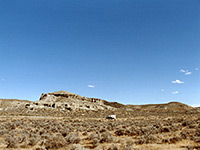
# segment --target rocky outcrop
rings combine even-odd
[[[56,91],[58,92],[47,93],[43,93],[38,101],[33,101],[35,102],[25,100],[7,99],[9,100],[4,99],[0,99],[0,115],[7,115],[11,114],[24,115],[31,115],[62,116],[69,116],[70,114],[75,115],[85,115],[91,113],[99,113],[95,115],[102,115],[106,112],[114,113],[112,112],[118,113],[118,115],[126,115],[138,113],[149,113],[147,112],[156,113],[175,113],[179,112],[184,113],[196,113],[200,112],[200,108],[194,108],[185,104],[177,102],[172,102],[164,104],[159,104],[137,105],[125,105],[115,102],[110,102],[96,98],[90,98],[78,95],[70,92],[64,91]]]
[[[39,101],[35,102],[34,102],[29,106],[26,107],[36,109],[43,108],[54,109],[69,110],[69,111],[81,109],[84,110],[96,110],[94,111],[101,110],[114,110],[115,108],[111,106],[107,105],[105,105],[103,100],[95,98],[89,98],[78,95],[70,92],[64,91],[56,91],[58,92],[54,92],[45,94],[43,93],[40,98]]]

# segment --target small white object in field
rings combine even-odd
[[[106,117],[106,119],[116,119],[116,115],[108,115],[110,116]]]

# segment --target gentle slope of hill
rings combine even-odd
[[[4,114],[8,113],[12,113],[16,112],[22,114],[47,114],[51,115],[56,113],[57,114],[66,114],[71,112],[88,111],[102,111],[127,112],[130,114],[133,112],[157,112],[155,113],[164,112],[169,112],[167,113],[176,112],[199,112],[200,108],[194,108],[185,104],[183,104],[179,102],[172,102],[164,104],[158,104],[136,105],[124,105],[117,102],[111,102],[104,100],[103,100],[96,98],[90,98],[78,95],[70,92],[64,91],[58,91],[54,92],[45,94],[43,93],[38,101],[33,102],[25,100],[7,99],[0,99],[0,109]]]

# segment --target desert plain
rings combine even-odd
[[[134,105],[125,105],[115,102],[110,102],[95,98],[89,98],[65,91],[60,91],[40,95],[40,99],[34,102],[26,100],[4,99],[0,99],[0,149],[5,150],[17,149],[22,150],[49,150],[53,149],[66,150],[191,150],[200,149],[200,108],[196,107],[192,107],[178,102],[172,102],[164,104]],[[110,115],[116,115],[116,119],[107,119],[105,118]]]

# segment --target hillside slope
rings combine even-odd
[[[50,93],[42,94],[39,100],[34,102],[26,100],[6,99],[0,99],[0,115],[7,115],[11,114],[24,115],[37,115],[60,116],[64,116],[72,114],[81,115],[89,114],[95,112],[102,112],[100,113],[94,113],[93,116],[97,115],[101,115],[108,113],[112,113],[119,114],[122,116],[127,114],[132,115],[138,113],[161,113],[159,112],[174,113],[179,112],[183,113],[187,113],[200,112],[200,108],[194,108],[185,104],[177,102],[172,102],[164,104],[159,104],[137,105],[125,105],[115,102],[110,102],[96,98],[90,98],[78,95],[70,92],[64,91],[58,91]]]

